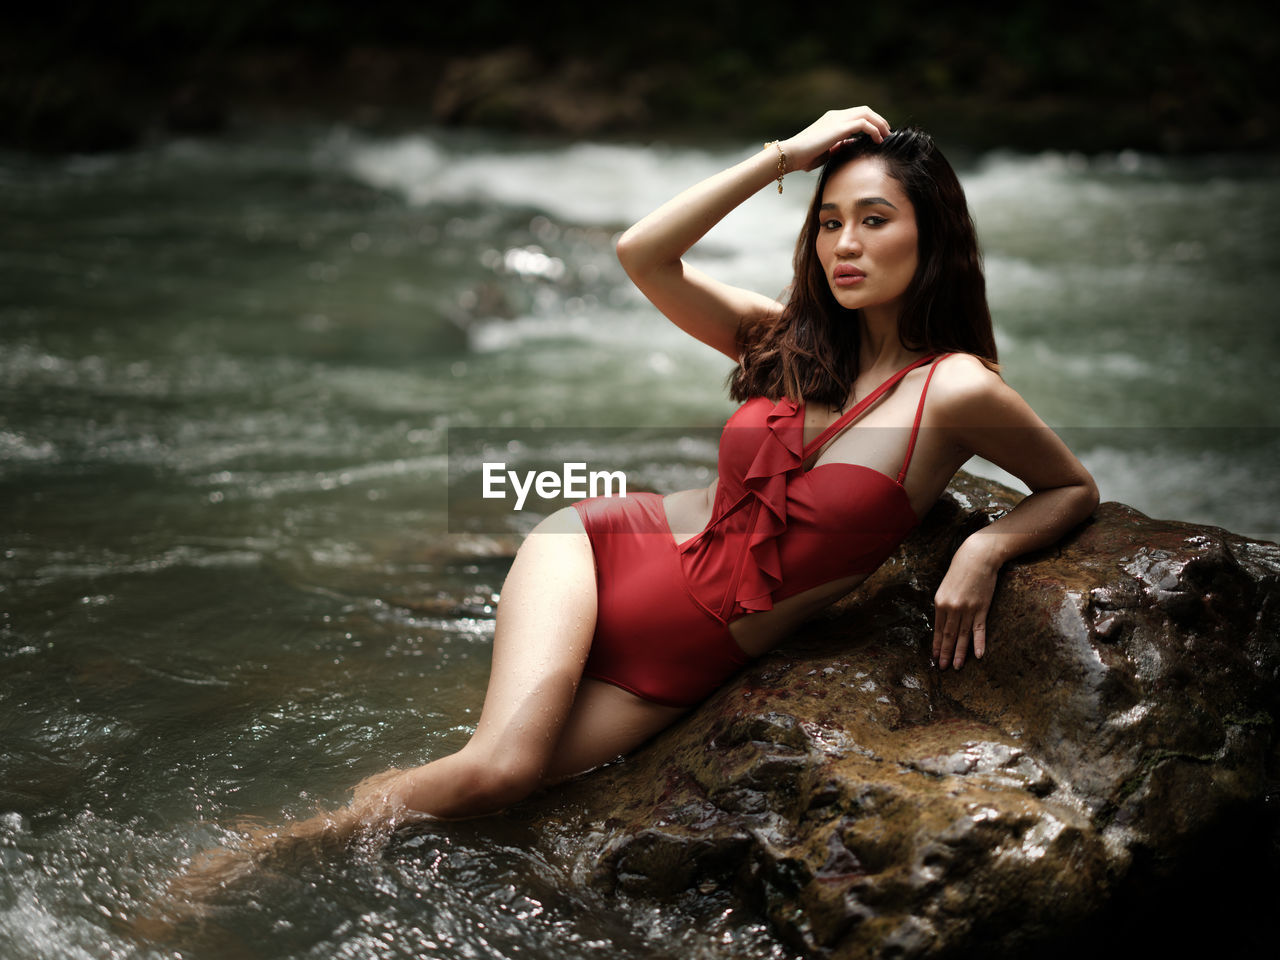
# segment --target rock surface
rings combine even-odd
[[[552,849],[574,849],[572,874],[590,887],[651,897],[726,891],[767,918],[778,935],[808,956],[1009,956],[1053,941],[1150,882],[1170,875],[1206,844],[1263,822],[1269,772],[1276,774],[1275,730],[1280,684],[1280,546],[1238,538],[1220,529],[1153,520],[1112,502],[1059,546],[1007,566],[992,606],[989,655],[954,672],[929,665],[931,596],[959,539],[1013,505],[1017,496],[995,484],[962,475],[896,558],[788,646],[760,660],[638,755],[567,785],[521,811]]]

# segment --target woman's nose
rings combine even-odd
[[[862,246],[860,240],[852,228],[847,228],[842,231],[837,239],[836,252],[843,255],[852,256],[860,255],[862,251]]]

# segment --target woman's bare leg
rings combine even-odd
[[[594,768],[631,752],[688,712],[689,708],[664,706],[644,700],[610,684],[590,679],[584,679],[550,765],[544,773],[544,783],[552,784]]]
[[[471,817],[491,813],[523,798],[538,787],[585,771],[630,752],[687,711],[651,703],[607,683],[581,678],[595,626],[596,589],[593,553],[575,510],[548,531],[539,530],[540,542],[522,548],[503,587],[495,633],[493,665],[482,713],[474,736],[462,751],[400,775],[391,771],[364,782],[352,804],[358,806],[362,795],[381,798],[386,807],[443,818]],[[555,574],[548,576],[547,565],[555,565]],[[558,514],[543,523],[556,524]],[[575,531],[563,533],[566,524]]]
[[[277,854],[300,841],[343,841],[360,828],[388,825],[416,815],[449,818],[472,816],[502,808],[537,786],[569,714],[594,632],[596,593],[594,558],[577,512],[569,507],[543,520],[520,546],[503,586],[498,607],[490,677],[481,716],[474,737],[460,752],[407,771],[387,770],[360,783],[349,806],[274,828],[252,830],[240,851],[219,851],[204,860],[210,865],[244,864],[246,853]]]
[[[543,520],[521,546],[504,583],[498,608],[491,673],[481,716],[471,741],[457,753],[410,770],[388,770],[362,781],[348,806],[273,828],[251,830],[236,848],[206,853],[174,886],[173,893],[196,900],[251,873],[264,863],[279,863],[329,846],[340,847],[358,833],[382,831],[419,818],[456,819],[493,813],[521,799],[541,785],[555,782],[630,752],[686,711],[652,704],[608,684],[581,678],[595,626],[596,590],[593,552],[576,512],[569,508]]]
[[[568,507],[541,522],[520,547],[501,591],[496,623],[491,672],[477,731],[462,750],[382,782],[377,790],[385,799],[384,811],[397,810],[449,819],[492,813],[527,795],[541,783],[571,711],[590,647],[596,619],[596,586],[593,553],[577,512]]]

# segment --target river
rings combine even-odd
[[[742,156],[755,145],[582,144],[433,130],[375,136],[337,127],[244,129],[217,140],[165,140],[128,153],[55,159],[0,155],[0,809],[0,955],[17,958],[198,957],[791,957],[756,919],[720,903],[647,904],[571,891],[555,858],[534,852],[511,821],[467,826],[273,878],[222,905],[201,935],[161,946],[132,938],[120,926],[155,896],[184,859],[220,841],[239,817],[305,816],[383,766],[418,764],[465,742],[483,693],[495,603],[514,539],[534,518],[491,505],[477,523],[450,500],[451,435],[511,436],[511,452],[548,427],[606,431],[596,449],[638,484],[663,492],[708,481],[716,429],[733,408],[722,390],[728,362],[666,323],[627,282],[611,252],[618,231],[682,187]],[[983,154],[956,158],[982,238],[1004,375],[1074,447],[1110,498],[1159,517],[1215,524],[1269,540],[1279,538],[1280,408],[1272,398],[1280,354],[1280,162],[1275,158]],[[781,197],[766,189],[713,230],[691,259],[725,280],[780,293],[811,181],[792,174]]]

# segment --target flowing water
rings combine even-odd
[[[418,764],[464,743],[483,695],[494,606],[515,538],[534,518],[491,505],[479,530],[462,534],[450,507],[450,432],[510,433],[512,454],[542,427],[654,429],[651,443],[618,439],[598,449],[635,484],[665,491],[708,482],[715,428],[732,409],[722,387],[727,361],[665,323],[627,283],[611,252],[616,233],[679,188],[743,155],[743,148],[570,144],[434,132],[375,137],[336,129],[271,129],[210,141],[165,142],[128,154],[55,160],[0,156],[0,844],[0,956],[16,957],[779,957],[791,955],[755,919],[712,897],[662,905],[574,892],[562,873],[571,853],[534,845],[510,819],[451,829],[276,877],[223,904],[199,938],[156,946],[128,935],[120,924],[159,891],[184,859],[218,842],[239,816],[305,815],[384,766]],[[1005,376],[1095,471],[1104,495],[1151,513],[1275,539],[1280,410],[1272,399],[1280,350],[1276,160],[990,155],[959,165],[982,236]],[[714,230],[692,258],[717,276],[773,294],[783,290],[808,184],[793,174],[782,197],[767,189]]]

